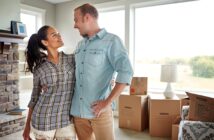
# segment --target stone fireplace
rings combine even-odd
[[[19,43],[21,43],[24,37],[7,33],[0,33],[0,137],[4,136],[5,135],[13,133],[23,129],[25,122],[25,116],[21,115],[8,115],[7,113],[12,110],[16,108],[19,108],[19,72],[18,68],[19,58],[18,51]]]

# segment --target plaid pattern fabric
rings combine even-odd
[[[33,89],[30,101],[28,105],[29,108],[33,108],[32,119],[32,125],[36,130],[46,131],[64,127],[70,124],[70,118],[69,114],[72,96],[74,91],[75,77],[74,73],[75,69],[74,55],[67,55],[60,51],[59,56],[59,63],[55,64],[51,62],[46,59],[35,71],[33,75],[34,76],[33,81]]]

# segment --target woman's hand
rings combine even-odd
[[[29,108],[28,112],[27,121],[26,122],[24,131],[22,137],[23,135],[24,140],[32,140],[30,137],[30,132],[31,126],[30,125],[32,113],[33,109],[31,108]]]
[[[32,140],[30,137],[30,125],[28,125],[26,124],[24,131],[22,137],[23,135],[24,140]]]

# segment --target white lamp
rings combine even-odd
[[[174,94],[171,84],[172,82],[176,82],[177,80],[177,66],[175,65],[168,64],[170,65],[162,65],[161,68],[161,81],[163,82],[167,82],[167,86],[164,92],[165,97],[168,98],[173,98]]]

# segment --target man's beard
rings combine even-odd
[[[88,36],[88,34],[83,34],[82,37],[87,38]]]

